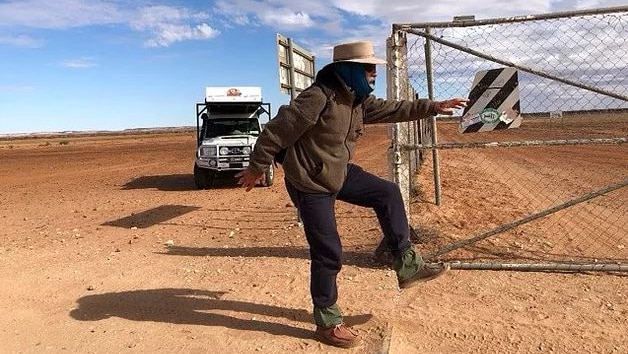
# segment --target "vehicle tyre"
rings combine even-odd
[[[274,179],[274,169],[273,165],[270,165],[269,167],[264,173],[263,185],[267,187],[269,187],[273,185]]]
[[[198,189],[208,189],[212,186],[215,176],[215,172],[207,169],[199,168],[195,163],[194,168],[194,178],[195,184]]]

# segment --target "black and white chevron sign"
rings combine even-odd
[[[506,129],[519,127],[522,120],[520,113],[520,106],[518,84],[518,76],[516,68],[503,68],[476,72],[471,91],[468,96],[469,101],[460,121],[460,132],[465,133],[491,131],[497,129]]]

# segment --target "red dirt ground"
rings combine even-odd
[[[14,140],[0,142],[0,339],[2,353],[387,353],[628,353],[628,281],[625,276],[596,273],[576,274],[530,272],[452,271],[443,278],[400,293],[393,272],[372,262],[372,253],[381,236],[373,212],[341,203],[337,206],[338,222],[347,261],[339,277],[340,301],[348,323],[354,325],[365,339],[357,349],[343,350],[322,345],[312,338],[311,309],[308,288],[308,249],[283,185],[281,169],[272,188],[257,188],[248,193],[225,181],[212,190],[200,191],[194,188],[192,172],[195,143],[194,132]],[[385,153],[389,143],[385,126],[369,126],[357,152],[357,162],[367,169],[383,176],[388,172]],[[421,221],[458,220],[465,210],[416,205],[413,210]],[[465,193],[463,188],[455,189],[450,179],[445,201],[456,201],[456,193]]]

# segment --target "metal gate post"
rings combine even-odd
[[[428,99],[434,100],[433,73],[431,42],[429,38],[426,38],[425,49],[426,70],[427,78]],[[437,148],[433,147],[432,149],[434,182],[435,192],[435,204],[440,207],[441,204],[441,182],[440,175],[439,152]],[[434,115],[430,120],[429,125],[431,125],[431,146],[437,146],[437,129],[436,118]],[[430,29],[429,27],[425,29],[426,34],[430,34]]]
[[[407,41],[405,32],[395,31],[387,41],[387,59],[388,63],[387,76],[387,98],[400,100],[408,98],[407,58]],[[409,140],[409,123],[396,123],[391,126],[390,134],[392,143],[390,161],[392,169],[392,180],[399,185],[404,203],[406,214],[409,216],[410,182],[410,164],[408,152],[401,149],[402,145],[408,144]]]

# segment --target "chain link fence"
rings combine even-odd
[[[418,232],[418,241],[428,259],[449,261],[457,268],[551,270],[587,270],[628,271],[628,102],[628,6],[612,8],[497,19],[481,20],[465,17],[449,22],[409,24],[395,24],[388,42],[388,97],[394,98],[428,97],[435,100],[467,96],[480,102],[485,95],[487,108],[499,111],[504,101],[522,121],[518,127],[464,133],[461,118],[466,112],[457,112],[457,116],[449,119],[442,117],[425,122],[395,124],[392,129],[391,166],[393,178],[401,186],[411,223]],[[473,97],[485,78],[479,79],[474,75],[505,68],[517,69],[516,96],[512,91],[499,100],[502,91],[488,87]]]

